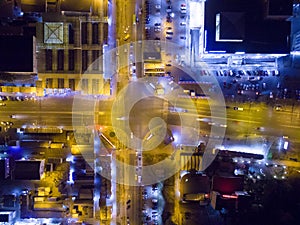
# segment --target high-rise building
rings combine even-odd
[[[42,22],[36,23],[36,35],[38,55],[38,68],[39,86],[43,88],[47,93],[63,92],[67,90],[76,91],[80,91],[84,94],[105,94],[105,82],[103,76],[103,61],[100,57],[103,52],[103,45],[107,44],[107,32],[108,28],[107,17],[107,1],[105,6],[102,1],[86,0],[76,1],[76,5],[73,1],[52,1],[46,0],[45,13],[42,13]]]
[[[84,94],[100,95],[103,94],[110,94],[110,80],[104,80],[103,71],[103,61],[101,57],[103,53],[103,49],[108,43],[108,1],[98,0],[79,0],[75,1],[69,0],[17,0],[2,2],[2,6],[9,9],[10,12],[1,17],[1,28],[0,35],[11,36],[34,36],[36,53],[34,62],[37,68],[36,74],[38,78],[35,84],[30,83],[30,86],[36,86],[36,90],[39,95],[55,93],[63,93],[67,91],[80,91]],[[10,73],[16,71],[4,71]],[[14,62],[9,63],[14,65]]]

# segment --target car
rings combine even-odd
[[[147,195],[148,193],[146,189],[145,189],[142,191],[142,195]]]
[[[10,121],[1,121],[1,125],[8,126],[12,126],[14,123]]]
[[[169,5],[166,10],[167,13],[171,13],[172,12],[172,8],[171,5]]]
[[[1,106],[6,106],[6,104],[1,102],[0,105]]]
[[[152,215],[153,220],[154,219],[158,219],[158,215],[154,214],[156,215]]]
[[[172,66],[171,63],[166,63],[165,66]]]
[[[155,7],[157,9],[161,9],[161,5],[160,4],[156,4]]]
[[[142,177],[140,176],[138,176],[138,183],[141,183],[142,181]]]
[[[158,206],[158,199],[153,198],[152,201],[153,206]]]
[[[180,25],[182,26],[186,26],[186,22],[181,22]]]
[[[173,34],[173,30],[172,27],[167,27],[166,32],[168,34]]]
[[[186,37],[184,36],[180,36],[180,39],[185,40],[186,40]]]
[[[10,118],[16,118],[16,116],[17,115],[14,114],[10,115]]]
[[[233,109],[239,111],[243,111],[244,109],[240,107],[233,107]]]
[[[159,27],[161,26],[161,23],[155,23],[154,26]]]
[[[150,24],[150,17],[146,17],[145,19],[145,23],[148,24]]]
[[[129,33],[128,35],[127,33],[123,38],[124,41],[127,41],[130,37]]]
[[[17,96],[16,99],[18,101],[24,101],[24,97],[20,96]]]
[[[172,19],[170,15],[168,14],[166,17],[166,21],[169,23],[173,22],[172,21]]]
[[[184,113],[188,112],[188,110],[183,108],[173,106],[169,108],[170,112],[175,113],[179,112],[180,113]]]
[[[158,184],[156,183],[152,185],[152,190],[155,191],[153,190],[158,190]],[[153,199],[152,201],[156,201],[155,200],[157,201],[157,199]]]
[[[172,35],[168,34],[166,35],[166,39],[172,40],[170,39],[172,39]]]
[[[181,4],[180,10],[181,9],[182,10],[186,10],[187,8],[186,9],[186,4]]]
[[[160,32],[161,30],[161,28],[159,27],[155,27],[154,30],[154,32]]]
[[[277,105],[274,107],[275,111],[283,111],[283,107],[281,105]]]

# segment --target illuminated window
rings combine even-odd
[[[99,55],[99,51],[97,50],[93,50],[92,53],[93,68],[93,70],[99,70],[99,59],[98,61]]]
[[[87,92],[88,90],[88,79],[82,79],[81,86],[81,88],[83,92]]]
[[[94,94],[98,94],[99,90],[99,79],[92,79],[92,93]]]

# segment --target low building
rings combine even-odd
[[[17,180],[40,180],[44,173],[44,169],[45,161],[44,159],[40,160],[41,159],[38,159],[34,160],[16,160],[15,163],[14,178]]]
[[[219,192],[213,191],[211,193],[211,206],[216,210],[220,210],[223,208],[230,211],[239,211],[241,212],[246,210],[249,209],[251,200],[251,196],[246,192],[235,192],[229,195],[225,194],[220,194]]]
[[[9,158],[0,158],[0,180],[3,180],[8,178],[9,177],[10,171]]]
[[[195,201],[197,201],[201,203],[206,204],[209,202],[210,185],[210,181],[209,177],[204,174],[200,173],[196,173],[192,172],[194,173],[189,173],[184,175],[181,179],[180,186],[180,193],[182,202]]]
[[[214,176],[212,181],[211,202],[211,206],[216,210],[220,210],[223,208],[229,211],[241,211],[249,209],[251,197],[248,193],[244,191],[244,178],[240,176],[222,177],[224,176]]]
[[[15,218],[16,216],[16,211],[0,211],[0,223],[7,223],[11,224]]]

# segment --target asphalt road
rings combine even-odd
[[[166,124],[175,125],[181,125],[181,117],[188,117],[195,119],[195,123],[199,123],[200,131],[201,134],[209,134],[211,126],[227,126],[226,131],[226,136],[232,138],[244,139],[248,136],[279,137],[288,136],[290,141],[296,145],[300,142],[300,104],[297,104],[293,107],[285,107],[283,111],[276,111],[272,107],[265,104],[248,103],[240,104],[231,102],[227,104],[228,108],[219,110],[226,110],[226,118],[220,118],[225,124],[212,124],[211,113],[208,103],[205,99],[198,99],[195,107],[187,99],[179,99],[176,103],[177,108],[187,109],[187,112],[168,112]],[[96,104],[94,99],[76,99],[76,103],[77,109],[73,109],[73,97],[61,98],[53,97],[35,101],[5,101],[6,106],[1,106],[0,121],[13,121],[13,127],[21,127],[25,125],[50,126],[59,126],[68,128],[72,128],[72,115],[77,122],[83,126],[92,126],[96,123],[100,125],[111,126],[111,113],[112,101],[101,100]],[[168,105],[163,104],[164,101],[160,98],[145,98],[140,101],[131,109],[127,109],[129,115],[122,116],[129,116],[130,126],[135,136],[142,138],[149,132],[148,123],[155,117],[162,117],[166,118],[163,112],[167,110]],[[234,106],[242,109],[244,110],[234,110]],[[10,115],[15,115],[15,118],[10,118]]]

